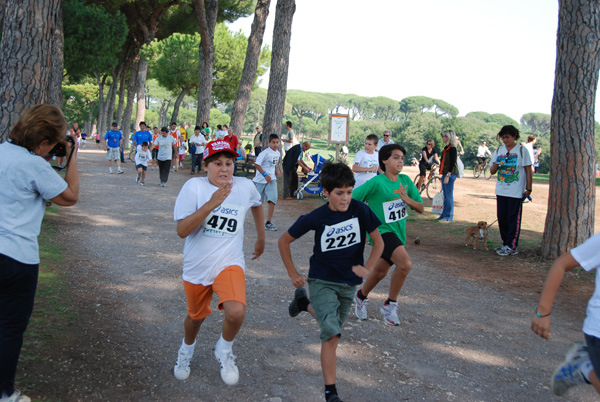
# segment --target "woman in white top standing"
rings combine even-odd
[[[365,140],[364,149],[357,152],[354,161],[352,168],[353,173],[354,171],[355,183],[354,188],[357,188],[370,179],[376,176],[378,167],[379,166],[378,153],[375,149],[377,147],[378,137],[374,134],[369,134]]]
[[[74,144],[66,141],[67,123],[60,109],[50,105],[37,105],[27,110],[11,131],[8,140],[0,145],[0,176],[2,180],[2,190],[0,194],[0,205],[4,206],[0,212],[0,400],[31,401],[14,388],[16,369],[23,341],[23,336],[32,313],[40,263],[38,239],[45,210],[48,201],[63,206],[69,206],[78,202],[79,186],[76,157],[73,151]],[[48,162],[57,143],[64,143],[68,158],[64,180]]]

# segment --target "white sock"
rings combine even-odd
[[[193,353],[195,348],[196,342],[196,341],[191,345],[187,345],[185,342],[185,337],[182,341],[182,343],[181,348],[185,351],[189,353]]]
[[[231,351],[233,346],[234,340],[230,341],[225,341],[221,333],[220,338],[217,343],[216,347],[217,351],[221,352],[224,351]]]
[[[589,382],[589,375],[593,369],[593,366],[590,360],[588,360],[586,361],[580,365],[580,369],[585,379]]]

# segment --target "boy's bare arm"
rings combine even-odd
[[[263,224],[264,218],[264,212],[261,204],[260,206],[252,207],[251,208],[252,213],[257,232],[257,239],[255,243],[254,253],[251,259],[256,259],[262,255],[264,251],[265,243],[265,228]]]
[[[569,251],[557,259],[551,267],[546,278],[537,308],[537,313],[544,317],[534,316],[531,323],[531,329],[540,336],[545,339],[550,339],[551,316],[550,315],[554,299],[559,287],[562,282],[565,272],[580,265],[573,257]]]
[[[362,278],[366,278],[373,270],[376,263],[381,257],[384,248],[384,244],[380,233],[378,229],[376,229],[369,234],[369,235],[373,243],[371,253],[367,261],[364,266],[357,265],[352,267],[353,272],[358,276]]]
[[[307,280],[303,275],[299,274],[295,267],[292,259],[291,252],[290,244],[296,240],[286,231],[281,237],[278,242],[278,246],[282,260],[294,287],[298,288],[303,286]]]
[[[177,233],[181,238],[185,238],[195,231],[215,208],[219,206],[228,196],[231,190],[232,184],[230,183],[216,190],[209,200],[197,210],[193,213],[185,218],[177,221]]]

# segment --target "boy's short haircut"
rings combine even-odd
[[[528,142],[532,142],[537,138],[534,134],[530,134],[528,137]]]
[[[377,135],[375,134],[370,134],[365,138],[365,142],[367,140],[373,141],[375,145],[376,144],[377,144],[379,139]]]
[[[331,192],[336,188],[353,187],[355,183],[354,174],[348,166],[340,162],[336,163],[330,162],[326,162],[321,169],[321,175],[320,182],[323,188],[329,192]]]
[[[515,140],[519,139],[520,135],[519,131],[515,126],[511,125],[506,125],[502,127],[497,136],[500,140],[503,135],[507,134],[515,138]]]
[[[394,150],[399,150],[404,154],[402,155],[406,156],[406,151],[404,147],[398,144],[390,144],[382,147],[379,151],[379,157],[378,155],[380,169],[385,172],[385,166],[383,162],[390,158]]]
[[[291,128],[292,126],[292,122],[290,121],[286,121],[286,123],[285,124]]]
[[[143,123],[144,126],[147,126],[145,122],[146,121],[140,121],[139,125],[140,127]]]
[[[202,130],[202,128],[200,126],[196,125],[194,129],[194,131],[197,130]]]
[[[271,134],[269,135],[269,139],[268,141],[270,142],[275,139],[279,140],[279,136],[276,134]]]
[[[167,132],[168,134],[169,130],[167,127],[162,127],[161,130],[161,132]]]
[[[144,141],[141,145],[143,146],[141,147],[146,146],[147,147],[148,146],[148,142]]]
[[[172,122],[171,125],[175,125],[176,127],[177,123],[176,122]]]
[[[154,126],[153,129],[154,131],[154,129],[158,129],[158,127]]]
[[[220,125],[217,125],[217,129],[220,130],[222,130],[222,125],[218,124]],[[196,127],[198,127],[197,125]]]

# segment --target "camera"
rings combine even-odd
[[[57,157],[62,157],[66,156],[66,143],[64,142],[58,142],[52,149],[48,154],[53,155]],[[73,147],[75,143],[73,138],[70,136],[66,136],[66,141],[70,142]]]

